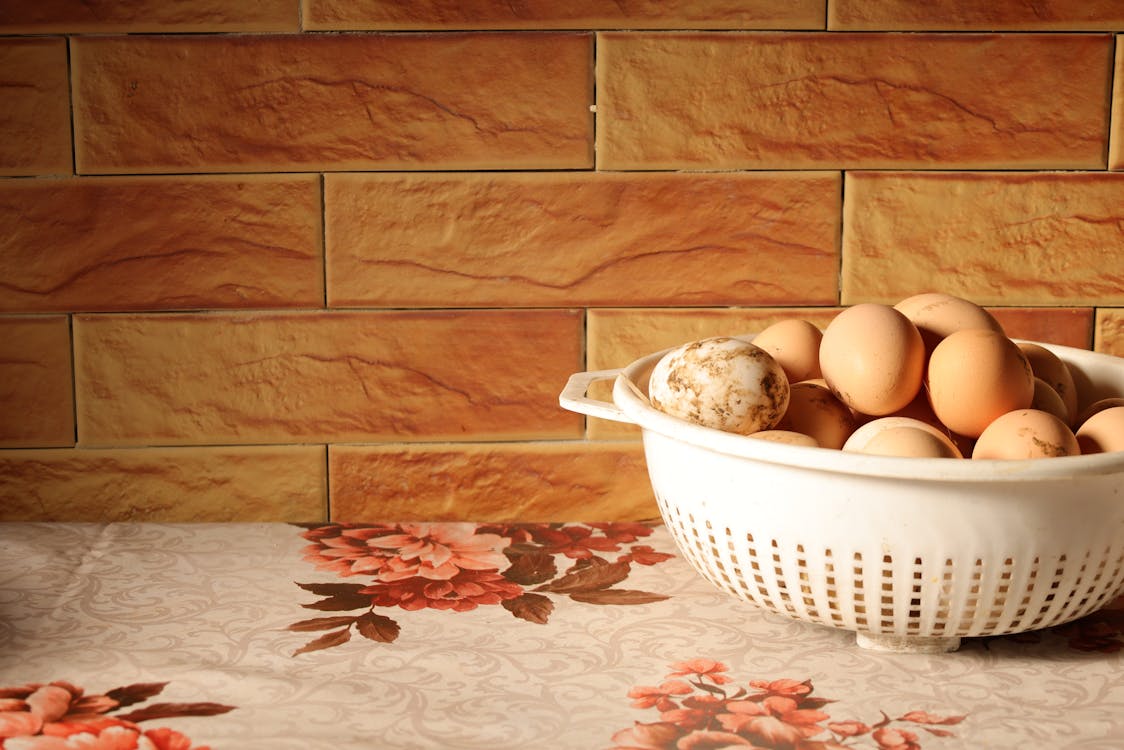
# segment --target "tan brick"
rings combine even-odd
[[[840,310],[836,307],[824,308],[695,309],[606,309],[589,311],[587,325],[587,369],[591,371],[621,368],[643,356],[688,342],[712,336],[740,335],[758,332],[772,324],[786,318],[805,319],[823,329]],[[592,439],[617,439],[640,436],[638,428],[627,424],[589,417],[587,425],[587,436]],[[588,394],[591,398],[612,401],[611,380],[594,383]]]
[[[1120,251],[1120,227],[1124,219],[1124,175],[1104,173],[1043,174],[985,173],[857,173],[847,175],[844,205],[842,300],[847,305],[863,301],[893,302],[917,292],[935,290],[961,296],[983,305],[1081,305],[1116,304],[1124,301],[1124,255]]]
[[[1106,121],[1112,41],[1109,35],[762,33],[611,33],[598,35],[597,165],[604,169],[893,167],[1100,168],[1105,165]]]
[[[31,446],[43,447],[74,445],[74,409],[69,322],[66,316],[46,316],[42,317],[0,317],[0,447]]]
[[[586,168],[592,164],[592,41],[588,34],[446,34],[438,35],[243,35],[79,38],[73,41],[76,157],[79,173],[195,171],[201,172],[378,169]]]
[[[1096,311],[1094,346],[1095,350],[1124,358],[1124,308],[1101,308]]]
[[[824,29],[824,4],[822,0],[795,0],[781,3],[769,0],[631,0],[627,4],[594,0],[534,0],[515,3],[500,3],[493,0],[461,0],[453,4],[436,0],[303,0],[303,16],[306,28],[316,30],[376,29],[380,30],[481,29],[593,29],[602,28],[663,29],[716,28],[731,29]]]
[[[1110,169],[1124,169],[1124,37],[1116,36],[1116,55],[1113,82],[1113,88],[1111,112],[1108,164]]]
[[[638,443],[566,443],[478,444],[331,446],[329,453],[331,485],[331,519],[338,522],[394,520],[564,521],[614,521],[653,518],[659,515],[650,486],[642,450]]]
[[[178,0],[174,3],[163,0],[41,0],[34,2],[16,1],[4,3],[0,15],[0,33],[60,33],[169,32],[297,31],[299,27],[299,0]]]
[[[67,41],[60,38],[27,38],[23,39],[0,39],[0,118],[0,175],[71,174],[73,170],[71,144],[67,62]]]
[[[259,176],[86,178],[0,181],[0,310],[59,311],[315,306],[324,304],[319,176],[312,175]]]
[[[133,450],[91,450],[71,449],[0,451],[0,521],[118,522],[123,521],[175,522],[313,522],[326,520],[326,465],[323,446],[270,446],[266,447],[160,448]]]
[[[830,0],[828,11],[828,28],[835,30],[1113,30],[1124,27],[1124,8],[1115,0],[1036,0],[1032,3],[1021,0],[927,0],[921,3],[914,0]]]
[[[325,188],[328,255],[328,300],[332,306],[489,306],[721,304],[834,304],[837,295],[840,187],[838,173],[634,174],[519,173],[515,174],[327,175]]]
[[[302,313],[260,313],[79,315],[75,318],[76,382],[79,443],[88,446],[343,442],[400,440],[580,438],[581,420],[558,407],[557,397],[569,374],[581,367],[581,317],[579,311],[489,311]]]
[[[1049,343],[1085,349],[1091,348],[1093,336],[1093,326],[1094,316],[1092,308],[1040,307],[989,307],[988,311],[995,317],[1009,337]]]

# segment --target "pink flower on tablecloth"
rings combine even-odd
[[[455,575],[441,579],[415,577],[378,582],[359,590],[359,594],[370,597],[371,604],[375,606],[397,606],[409,611],[428,608],[440,610],[467,611],[482,605],[492,605],[521,596],[524,592],[521,586],[508,580],[494,570],[481,570],[461,569]]]
[[[711,659],[697,658],[674,663],[664,682],[657,687],[638,686],[627,692],[635,708],[659,710],[660,722],[638,723],[613,735],[614,750],[698,750],[727,747],[767,748],[771,750],[851,750],[876,744],[879,750],[921,750],[919,734],[906,727],[921,728],[936,739],[954,736],[946,727],[961,723],[965,716],[936,714],[916,709],[893,719],[883,712],[880,720],[872,724],[850,719],[834,720],[823,708],[835,701],[815,695],[812,681],[791,679],[751,680],[743,687],[737,687],[725,664]]]
[[[209,716],[227,712],[234,707],[211,703],[155,704],[114,716],[109,713],[146,700],[162,691],[167,683],[142,683],[115,689],[103,695],[86,695],[84,689],[65,681],[56,681],[48,684],[35,683],[16,687],[0,688],[0,747],[4,750],[210,750],[205,746],[192,746],[189,738],[169,728],[142,729],[137,722],[149,719],[177,716]]]
[[[462,570],[496,570],[508,564],[502,551],[511,540],[492,534],[479,534],[464,524],[424,523],[408,524],[351,527],[337,524],[315,528],[305,532],[304,537],[315,543],[305,549],[305,558],[321,569],[331,570],[342,576],[371,575],[382,581],[395,581],[415,577],[439,580],[451,579]]]

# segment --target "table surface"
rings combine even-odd
[[[137,747],[147,750],[361,748],[790,748],[795,749],[1124,748],[1124,602],[1077,622],[1036,633],[966,641],[949,654],[891,654],[859,649],[852,634],[767,613],[718,591],[693,572],[659,524],[582,524],[371,523],[366,525],[208,524],[0,524],[0,746],[6,750]]]

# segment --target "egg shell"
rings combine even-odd
[[[988,329],[1003,333],[1003,329],[996,319],[982,307],[968,300],[945,293],[929,292],[916,295],[906,298],[893,306],[902,313],[918,328],[927,349],[930,353],[939,342],[949,335],[957,331],[977,328]]]
[[[789,384],[782,368],[767,352],[746,341],[729,337],[715,337],[687,343],[665,354],[654,367],[649,382],[649,399],[654,407],[670,415],[701,425],[730,432],[749,434],[774,427],[788,406]]]
[[[1033,400],[1034,390],[1033,374],[1028,361],[1017,345],[1001,333],[986,329],[967,329],[950,334],[932,351],[927,368],[926,385],[931,405],[940,422],[954,432],[970,437],[979,437],[990,423],[1007,412],[1029,408]]]
[[[919,420],[935,428],[949,439],[956,447],[962,456],[970,456],[974,443],[974,439],[951,431],[938,419],[929,400],[926,390],[922,388],[918,395],[905,407],[887,416],[902,417],[907,417]]]
[[[1062,418],[1070,425],[1076,424],[1078,416],[1078,399],[1076,386],[1072,373],[1067,365],[1055,354],[1041,345],[1029,342],[1019,342],[1017,345],[1029,362],[1034,376],[1040,378],[1052,388],[1060,397],[1065,406],[1067,416]]]
[[[811,436],[787,430],[775,429],[756,432],[747,436],[750,438],[791,445],[796,445],[808,447],[820,447],[817,441]]]
[[[1041,378],[1034,377],[1034,394],[1030,408],[1047,412],[1053,414],[1067,424],[1071,423],[1070,411],[1057,391]]]
[[[1114,406],[1099,411],[1092,415],[1079,427],[1076,433],[1076,438],[1082,454],[1102,453],[1124,451],[1124,406]]]
[[[868,454],[904,457],[935,458],[962,458],[960,452],[951,444],[929,431],[910,426],[898,426],[881,430],[868,441],[861,452]]]
[[[789,403],[785,413],[776,425],[778,429],[787,430],[808,435],[814,438],[820,447],[835,449],[840,449],[857,426],[852,410],[836,397],[826,386],[810,381],[791,384]]]
[[[988,425],[977,441],[972,455],[972,459],[1003,459],[1008,460],[1057,457],[1079,455],[1080,451],[1077,439],[1066,423],[1051,413],[1033,409],[1019,409],[1002,415]]]
[[[822,338],[822,331],[810,322],[800,319],[784,319],[766,328],[753,338],[753,343],[768,352],[782,367],[791,383],[820,377],[819,349]]]
[[[1082,425],[1090,418],[1097,413],[1112,407],[1124,406],[1124,397],[1107,397],[1094,402],[1085,408],[1081,413],[1076,423],[1078,426]]]
[[[875,303],[860,303],[844,310],[835,317],[824,331],[820,349],[820,367],[827,384],[840,400],[858,412],[876,416],[888,415],[905,406],[916,396],[921,386],[925,360],[925,349],[919,331],[903,314],[889,306]]]
[[[857,428],[843,446],[843,450],[849,452],[865,452],[866,448],[870,441],[884,431],[901,428],[915,429],[927,432],[939,440],[946,443],[956,457],[962,457],[961,453],[955,444],[946,434],[936,427],[920,420],[907,417],[900,417],[890,416],[876,419]]]

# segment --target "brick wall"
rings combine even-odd
[[[1124,14],[1120,2],[913,0],[463,0],[180,0],[0,0],[0,475],[0,520],[103,520],[617,519],[655,515],[634,428],[584,419],[557,407],[557,394],[571,372],[622,366],[641,354],[704,335],[749,332],[787,315],[826,323],[839,306],[941,289],[988,305],[1012,335],[1124,354],[1124,171]]]

